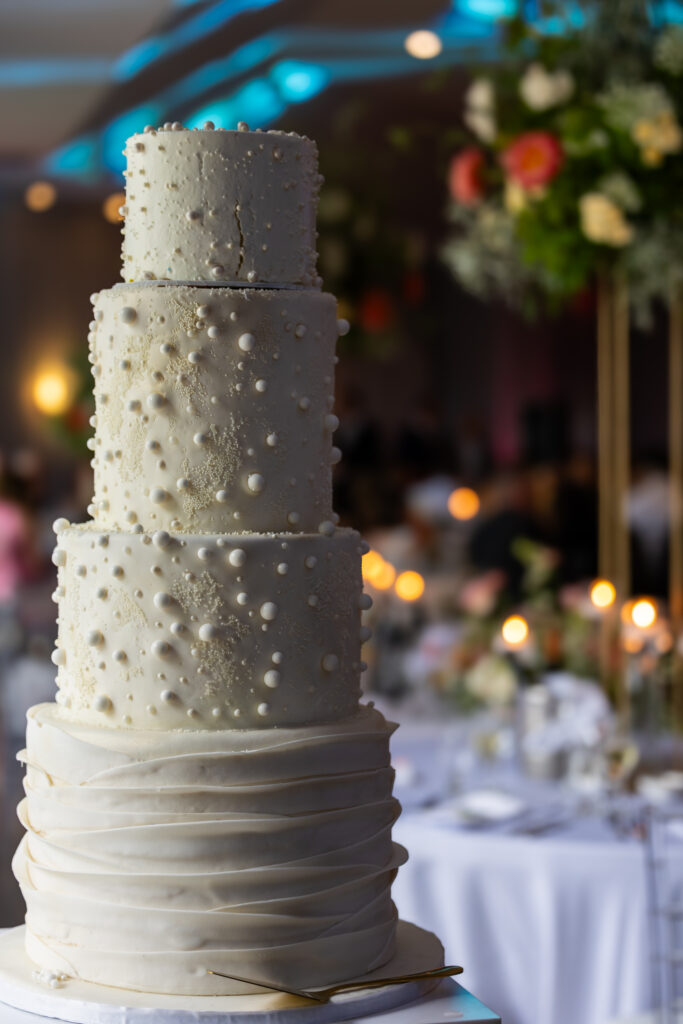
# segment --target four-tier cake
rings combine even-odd
[[[26,797],[19,810],[26,831],[13,865],[27,904],[26,952],[39,968],[122,989],[178,994],[229,994],[246,988],[208,972],[212,970],[277,984],[313,987],[357,976],[390,960],[397,920],[389,886],[405,854],[390,838],[399,807],[393,797],[388,741],[392,728],[373,707],[359,704],[363,608],[360,536],[338,526],[331,505],[331,467],[339,454],[332,443],[335,342],[345,326],[315,272],[315,210],[319,185],[315,144],[305,138],[280,132],[201,130],[168,124],[128,139],[122,284],[96,294],[89,338],[96,400],[92,521],[79,526],[57,520],[57,700],[29,712],[26,749]]]

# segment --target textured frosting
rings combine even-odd
[[[96,435],[92,442],[95,485],[94,509],[100,526],[128,530],[132,524],[191,532],[276,531],[316,531],[320,523],[331,518],[331,464],[336,455],[331,439],[338,420],[330,413],[333,405],[334,346],[338,335],[334,297],[317,292],[150,285],[120,285],[95,296],[90,345],[95,379]]]
[[[360,537],[337,527],[331,507],[330,467],[339,454],[332,445],[334,344],[345,323],[336,324],[334,299],[320,292],[315,270],[316,149],[308,140],[282,133],[189,131],[170,125],[129,139],[123,276],[131,282],[96,294],[89,338],[97,408],[92,441],[95,493],[86,526],[56,522],[58,579],[57,704],[38,705],[28,715],[25,791],[19,814],[27,831],[13,865],[27,904],[27,952],[40,968],[123,989],[200,996],[244,993],[244,985],[207,973],[214,970],[291,987],[319,986],[361,975],[388,962],[394,952],[396,917],[389,886],[406,853],[390,841],[399,806],[393,798],[388,738],[394,729],[372,708],[359,708],[363,609],[372,603],[362,592]]]
[[[389,895],[391,881],[406,853],[391,842],[391,828],[400,807],[391,796],[393,773],[389,765],[389,738],[394,727],[369,707],[334,725],[251,732],[128,733],[71,724],[54,705],[39,705],[28,714],[26,797],[19,811],[28,833],[15,856],[14,869],[27,902],[28,953],[42,967],[91,981],[144,991],[229,995],[245,988],[207,973],[211,969],[293,986],[323,985],[368,971],[387,961],[393,953],[395,911]]]
[[[353,530],[337,530],[333,536],[299,534],[222,536],[103,532],[87,525],[60,528],[54,559],[58,566],[59,635],[54,660],[58,666],[59,701],[81,720],[144,729],[223,729],[306,723],[345,717],[353,712],[359,698],[362,586],[360,570],[360,538]]]
[[[186,130],[153,130],[132,136],[127,143],[126,195],[122,277],[129,282],[153,279],[196,281],[239,281],[263,283],[317,285],[315,219],[319,186],[316,145],[305,137],[277,132]]]

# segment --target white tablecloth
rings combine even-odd
[[[599,838],[582,838],[575,828],[533,838],[459,829],[435,822],[429,812],[405,811],[394,828],[395,839],[407,847],[411,858],[399,871],[393,892],[401,916],[437,933],[445,945],[447,961],[465,966],[464,983],[501,1015],[504,1024],[604,1024],[617,1017],[627,1017],[650,1006],[650,991],[646,864],[644,846],[636,840],[621,840],[606,828],[593,830]],[[418,750],[433,760],[430,771],[438,771],[442,757],[439,726],[406,725],[394,736],[394,753],[414,759]]]

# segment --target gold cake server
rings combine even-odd
[[[438,979],[461,974],[464,969],[459,966],[448,965],[442,967],[399,976],[342,983],[314,991],[299,990],[265,983],[260,981],[227,974],[213,970],[207,970],[210,974],[280,993],[286,994],[320,1003],[327,1003],[334,995],[344,992],[408,983],[413,981],[427,979]]]

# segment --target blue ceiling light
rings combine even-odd
[[[454,0],[454,7],[464,14],[491,19],[511,17],[518,13],[519,5],[518,0]]]
[[[45,171],[50,174],[61,177],[74,177],[83,179],[94,178],[100,171],[96,140],[93,136],[81,136],[73,140],[51,153],[44,162],[43,166]]]
[[[175,83],[157,97],[158,102],[165,111],[172,111],[219,84],[226,84],[230,78],[252,69],[274,55],[281,46],[281,37],[274,33],[251,40],[224,58],[210,62],[200,67]]]
[[[185,19],[164,35],[148,38],[132,48],[121,56],[114,66],[114,75],[117,79],[122,80],[132,77],[159,58],[169,55],[188,46],[215,31],[239,14],[271,6],[281,0],[218,0],[220,1]]]
[[[73,57],[25,59],[0,59],[0,88],[24,88],[56,83],[79,83],[100,82],[109,78],[112,65],[109,59],[74,56]]]
[[[330,73],[327,68],[318,64],[310,64],[293,60],[287,60],[276,63],[271,69],[270,77],[276,85],[282,99],[288,103],[304,102],[323,90],[330,80]]]
[[[257,78],[247,83],[225,98],[213,101],[203,106],[185,119],[187,127],[201,127],[206,120],[212,121],[217,128],[234,129],[239,121],[246,121],[252,128],[265,127],[277,118],[285,110],[285,105],[272,84],[266,78]]]
[[[125,168],[125,158],[122,152],[128,137],[142,130],[148,124],[157,125],[161,115],[158,105],[152,103],[148,103],[127,111],[111,121],[105,128],[102,134],[102,158],[107,169],[115,173],[121,173]]]

